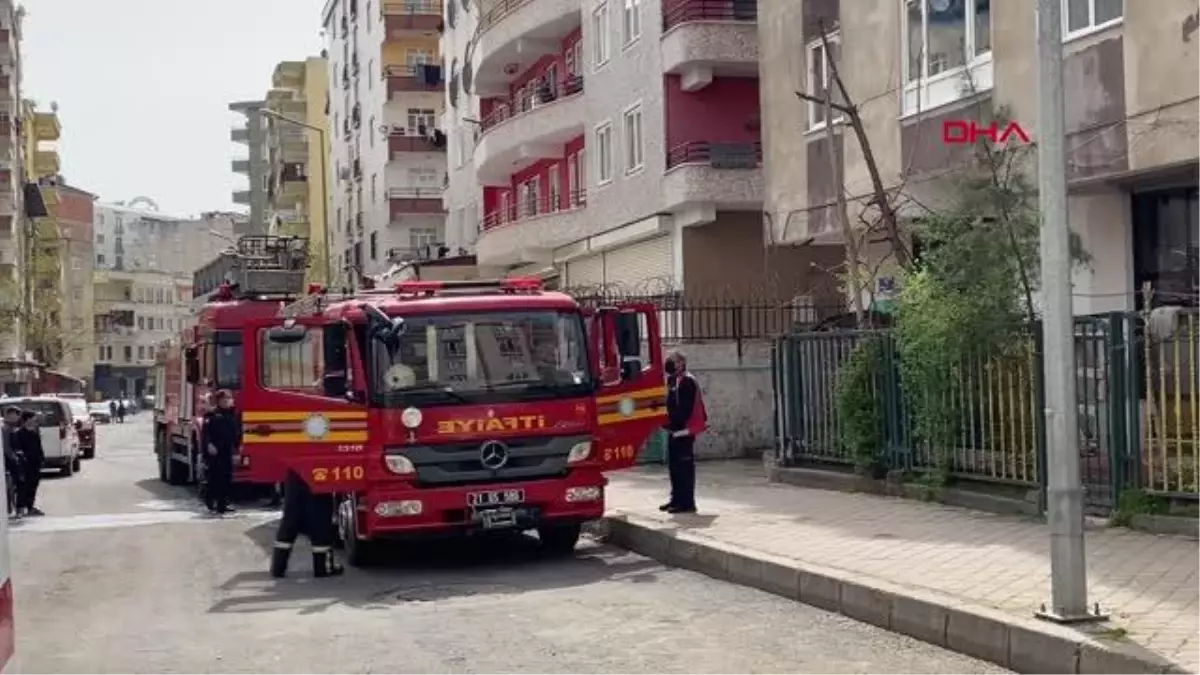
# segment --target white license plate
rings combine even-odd
[[[517,513],[515,509],[504,507],[500,507],[481,512],[481,521],[484,529],[498,529],[515,527],[517,523]]]
[[[510,490],[497,490],[468,493],[467,497],[468,505],[473,508],[484,508],[524,503],[525,497],[524,489],[512,489]]]

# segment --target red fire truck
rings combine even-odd
[[[243,343],[257,335],[251,324],[276,317],[281,303],[303,295],[308,241],[304,238],[254,235],[240,238],[236,249],[226,251],[194,274],[193,289],[197,305],[195,325],[184,330],[179,338],[160,348],[156,370],[155,443],[160,479],[171,484],[187,484],[200,480],[202,465],[201,431],[206,397],[220,389],[241,390],[243,375]],[[235,473],[235,483],[272,483],[251,471],[247,457],[240,457]]]
[[[293,470],[317,492],[336,494],[338,528],[351,564],[364,565],[379,538],[535,528],[545,546],[562,551],[573,550],[583,522],[600,517],[604,509],[605,471],[632,467],[644,442],[665,420],[665,386],[656,307],[647,304],[583,309],[569,295],[542,291],[539,280],[513,279],[487,282],[402,282],[393,289],[364,291],[348,297],[334,297],[318,289],[271,317],[243,316],[238,403],[243,419],[242,469],[258,479],[275,482]],[[184,360],[189,382],[211,374],[194,349]]]

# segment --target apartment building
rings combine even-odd
[[[94,389],[107,397],[143,395],[153,381],[152,372],[156,347],[192,323],[192,272],[228,246],[237,232],[234,214],[208,212],[195,219],[161,214],[152,200],[141,197],[126,203],[96,204],[93,221],[95,242],[94,303],[95,358]]]
[[[446,135],[440,126],[446,86],[439,53],[442,0],[328,0],[322,18],[328,49],[334,168],[332,234],[337,264],[353,279],[362,276],[380,277],[398,265],[454,254],[470,246],[471,240],[458,230],[447,229],[443,197],[446,175]]]
[[[450,130],[451,164],[447,197],[452,225],[479,231],[476,252],[480,266],[512,274],[557,275],[560,286],[623,292],[656,293],[678,291],[726,299],[788,297],[809,292],[816,281],[811,268],[794,264],[794,249],[764,249],[762,220],[763,186],[760,164],[757,5],[753,0],[532,0],[522,3],[488,2],[447,6],[444,60],[449,70],[445,124]]]
[[[44,215],[25,214],[24,224],[26,239],[24,273],[26,277],[23,290],[28,309],[24,314],[26,321],[25,350],[34,360],[57,368],[67,352],[77,349],[76,336],[62,330],[64,318],[63,280],[64,270],[68,263],[68,243],[63,240],[58,217],[60,199],[58,185],[61,181],[61,161],[57,146],[62,131],[55,104],[51,103],[48,110],[40,110],[34,102],[24,99],[21,104],[21,140],[26,190],[40,198],[45,208]]]
[[[250,229],[256,233],[264,233],[268,230],[267,214],[270,202],[271,172],[268,143],[268,125],[266,117],[259,111],[266,105],[266,101],[240,101],[229,104],[228,109],[238,115],[238,122],[231,130],[231,142],[245,146],[245,156],[238,152],[231,164],[234,173],[246,176],[247,184],[245,189],[235,190],[231,196],[234,204],[248,207]]]
[[[6,316],[0,324],[0,359],[16,359],[24,356],[24,329],[19,314],[24,302],[24,281],[22,261],[25,255],[25,229],[23,189],[25,184],[20,135],[22,65],[20,43],[23,11],[11,0],[0,0],[0,303]]]
[[[904,187],[902,221],[920,216],[922,207],[936,208],[954,193],[954,175],[972,162],[970,145],[944,142],[945,122],[985,124],[1001,108],[1037,141],[1037,55],[1034,0],[854,0],[797,0],[763,4],[759,24],[766,180],[766,206],[777,242],[838,246],[841,226],[831,207],[840,184],[851,197],[851,219],[861,212],[871,188],[868,167],[858,144],[835,118],[835,135],[845,154],[841,177],[830,170],[823,109],[795,97],[797,89],[821,96],[830,85],[828,61],[820,35],[823,25],[834,60],[861,115],[883,181],[888,188]],[[1074,273],[1075,309],[1080,314],[1135,308],[1143,282],[1154,285],[1157,302],[1196,304],[1198,267],[1197,152],[1200,74],[1200,17],[1195,0],[1127,2],[1120,0],[1063,0],[1066,109],[1070,223],[1092,258],[1091,265]],[[896,291],[895,276],[885,263],[876,281],[879,296]],[[872,259],[881,260],[881,246],[873,246]]]
[[[61,239],[61,308],[60,331],[68,337],[58,369],[74,377],[90,382],[94,377],[95,348],[93,275],[95,258],[94,237],[94,206],[96,195],[61,181],[56,187],[56,216]]]
[[[268,203],[268,221],[273,232],[309,237],[312,279],[326,282],[326,214],[330,212],[328,187],[332,172],[330,164],[330,131],[327,110],[329,104],[328,65],[325,57],[311,57],[303,61],[285,61],[277,65],[272,76],[272,87],[266,96],[267,153],[269,172]]]

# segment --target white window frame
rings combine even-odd
[[[929,55],[924,43],[920,48],[920,60],[921,76],[914,79],[908,71],[910,63],[910,50],[907,20],[909,5],[921,6],[923,41],[928,39],[928,0],[899,0],[901,20],[901,77],[903,85],[901,112],[902,117],[937,108],[955,102],[971,95],[966,90],[968,82],[973,82],[976,94],[990,91],[993,86],[992,48],[982,54],[975,55],[975,27],[974,12],[976,6],[974,0],[957,0],[965,3],[970,9],[964,13],[966,51],[970,54],[963,65],[929,75]],[[990,12],[990,17],[994,19],[994,12]]]
[[[641,171],[645,167],[644,128],[644,119],[641,100],[624,109],[622,117],[623,122],[624,152],[624,169],[627,176]]]
[[[1072,30],[1069,26],[1069,8],[1070,0],[1061,0],[1062,6],[1061,11],[1063,34],[1065,40],[1073,40],[1108,29],[1123,23],[1126,9],[1126,3],[1122,1],[1121,13],[1116,17],[1100,24],[1095,23],[1096,0],[1087,0],[1089,20],[1087,26]]]
[[[610,61],[610,44],[611,22],[609,3],[605,0],[593,10],[592,18],[593,47],[592,52],[593,70],[599,70]]]
[[[811,76],[814,71],[816,52],[820,51],[822,55],[822,84],[826,92],[831,92],[835,86],[822,39],[819,38],[810,42],[806,47],[805,53],[806,77]],[[812,101],[808,101],[808,131],[818,131],[825,128],[826,124],[825,120],[818,119],[818,115],[823,113],[823,105]],[[841,43],[839,31],[833,31],[825,36],[825,40],[831,45],[837,45],[840,54]],[[845,120],[839,111],[832,111],[834,125],[841,123]],[[809,92],[815,94],[817,90],[814,82],[807,82]],[[839,99],[834,95],[834,102]]]
[[[554,213],[563,209],[562,204],[562,177],[561,175],[563,164],[559,163],[555,163],[550,166],[548,170],[547,212]]]
[[[437,227],[412,227],[409,232],[409,240],[410,246],[415,252],[424,246],[430,246],[437,243]]]
[[[642,36],[641,11],[642,4],[641,0],[622,0],[622,26],[623,48],[628,48]]]
[[[604,186],[613,182],[613,126],[609,119],[595,126],[594,134],[596,149],[596,170],[597,186]]]

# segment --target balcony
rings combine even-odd
[[[251,205],[251,191],[247,190],[242,190],[240,191],[234,191],[232,195],[233,203],[241,205]]]
[[[583,238],[587,234],[586,191],[581,190],[563,196],[558,205],[552,200],[536,200],[530,203],[512,204],[487,214],[482,221],[480,236],[476,243],[476,253],[480,264],[507,266],[549,261],[554,249]]]
[[[249,142],[249,129],[242,127],[241,127],[231,129],[230,136],[232,142],[248,144]]]
[[[389,152],[394,159],[397,153],[446,153],[446,146],[444,142],[440,145],[435,144],[432,140],[425,136],[393,132],[388,139]]]
[[[681,88],[688,92],[699,90],[710,84],[714,76],[739,77],[757,77],[759,56],[757,26],[757,5],[755,0],[679,0],[672,5],[663,5],[663,33],[660,44],[664,72],[681,76]]]
[[[558,54],[562,48],[562,40],[581,25],[581,5],[579,0],[495,0],[479,20],[479,34],[476,52],[476,67],[473,79],[475,91],[479,96],[496,95],[505,92],[513,73],[522,73],[543,57]],[[620,14],[614,10],[614,21]]]
[[[764,192],[761,165],[762,152],[760,143],[727,143],[689,142],[671,148],[667,153],[666,168],[662,185],[664,210],[676,212],[678,221],[682,213],[683,225],[711,221],[709,217],[715,210],[761,210]],[[689,217],[695,220],[688,224]]]
[[[386,0],[381,2],[386,31],[385,40],[400,40],[410,37],[413,33],[427,35],[437,34],[442,28],[443,3],[438,0],[413,0],[391,1]]]
[[[564,143],[584,133],[586,110],[582,93],[584,89],[583,78],[573,75],[554,87],[543,87],[532,95],[500,104],[481,121],[481,136],[475,148],[474,161],[481,185],[507,185],[512,174],[540,160],[561,157]]]
[[[61,167],[59,153],[55,150],[36,150],[34,157],[34,174],[39,177],[58,175],[61,171]]]
[[[439,188],[425,188],[401,187],[388,190],[390,220],[395,221],[406,215],[421,215],[444,214],[445,210],[442,204],[443,190]]]
[[[445,83],[441,66],[436,64],[420,64],[416,65],[386,66],[383,74],[387,81],[388,98],[392,98],[400,92],[445,92]]]
[[[246,175],[249,175],[250,171],[250,160],[246,159],[236,159],[231,161],[231,168],[234,173],[238,173]]]
[[[35,112],[33,120],[33,134],[36,141],[59,141],[61,134],[61,123],[56,113],[52,112]]]

